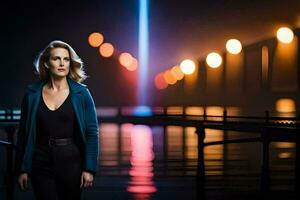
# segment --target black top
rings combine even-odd
[[[73,138],[76,127],[76,118],[72,106],[70,99],[70,93],[67,98],[59,108],[53,111],[48,108],[44,101],[41,95],[39,106],[37,113],[37,117],[36,130],[37,130],[36,143],[38,145],[43,145],[48,144],[48,140],[51,138],[52,139],[69,138]]]

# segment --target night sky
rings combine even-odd
[[[33,72],[33,62],[39,52],[51,41],[57,39],[62,40],[70,44],[84,61],[86,72],[90,77],[85,82],[91,90],[97,106],[116,105],[131,105],[135,103],[136,78],[137,72],[128,72],[120,67],[116,59],[105,59],[98,56],[97,50],[88,45],[87,38],[90,33],[97,31],[103,34],[106,42],[111,42],[119,52],[127,51],[138,58],[138,0],[72,0],[28,1],[1,2],[1,67],[0,80],[1,86],[0,107],[9,106],[19,106],[25,86],[39,79]],[[274,36],[278,27],[282,25],[287,25],[293,28],[300,26],[300,0],[285,1],[279,0],[200,0],[196,1],[184,0],[180,1],[164,0],[150,0],[149,33],[150,39],[149,92],[160,92],[153,89],[153,79],[155,75],[163,70],[181,62],[184,58],[202,59],[211,51],[220,51],[224,49],[226,40],[234,37],[238,39],[245,45]]]

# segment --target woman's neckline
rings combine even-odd
[[[69,97],[70,95],[70,91],[69,93],[62,103],[57,109],[53,110],[50,109],[46,103],[43,96],[43,91],[41,96],[43,97],[41,97],[44,104],[49,111],[54,112],[58,110],[62,107]]]

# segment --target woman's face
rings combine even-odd
[[[55,48],[51,50],[50,55],[49,62],[45,64],[48,69],[49,69],[50,73],[51,76],[58,77],[64,77],[68,75],[70,68],[70,56],[68,50],[64,48]]]

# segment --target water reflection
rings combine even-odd
[[[224,119],[221,116],[223,116],[224,108],[220,106],[208,106],[206,109],[206,114],[208,115],[215,116],[219,116],[221,117],[207,117],[208,120],[222,121]]]
[[[126,189],[133,197],[133,199],[149,199],[151,195],[157,192],[156,183],[163,179],[163,180],[172,178],[172,184],[176,185],[180,184],[180,178],[185,177],[195,177],[197,173],[198,144],[196,131],[194,127],[172,126],[155,126],[151,127],[142,125],[124,124],[118,124],[102,123],[100,129],[101,129],[100,140],[100,174],[104,176],[119,175],[129,176],[128,184]],[[209,146],[205,147],[204,152],[205,166],[207,179],[209,184],[213,183],[223,187],[229,188],[242,187],[258,190],[259,184],[259,175],[261,170],[262,152],[261,143],[241,143]],[[290,180],[294,177],[295,155],[295,143],[289,142],[272,142],[270,145],[270,163],[272,174],[271,179],[280,184],[283,176],[277,175],[284,172],[284,177]],[[206,135],[205,142],[220,141],[227,139],[233,139],[255,137],[259,137],[260,133],[243,133],[236,131],[228,131],[209,129],[205,129]],[[224,107],[214,106],[209,107],[186,107],[185,113],[195,115],[202,115],[206,108],[206,114],[210,115],[223,116]],[[242,114],[240,109],[236,107],[225,107],[229,116]],[[182,114],[184,107],[169,107],[168,114]],[[295,113],[278,113],[274,116],[295,116]],[[165,112],[161,107],[157,107],[155,113],[160,113]],[[245,177],[242,185],[237,185],[241,176]],[[212,119],[222,119],[217,116]],[[175,182],[172,177],[176,177]]]
[[[222,175],[224,172],[223,168],[224,166],[224,145],[215,145],[211,146],[205,147],[204,152],[204,156],[206,172],[206,175]],[[221,130],[206,129],[206,136],[204,142],[221,141],[224,139],[224,132]]]
[[[185,158],[185,171],[184,169],[185,175],[191,176],[195,176],[197,175],[196,171],[198,155],[198,148],[197,134],[195,134],[196,130],[194,127],[186,127],[185,130],[185,145],[184,143],[185,148],[183,154],[184,152]]]
[[[271,143],[273,155],[275,154],[274,159],[278,160],[279,159],[290,159],[294,157],[295,153],[296,143],[284,142],[275,142]],[[279,112],[276,112],[276,117],[296,117],[295,103],[293,99],[289,99],[285,98],[286,99],[278,99],[276,103],[276,110]],[[291,120],[280,120],[277,122],[286,123],[293,123],[293,121]]]
[[[296,111],[296,105],[294,99],[286,98],[281,98],[276,101],[276,111],[280,113],[292,113]]]
[[[167,107],[167,114],[172,115],[179,115],[183,114],[183,107],[177,106],[169,106],[171,107]]]
[[[169,126],[167,127],[166,128],[168,141],[167,145],[168,153],[168,160],[181,159],[182,159],[183,153],[183,127],[175,126]],[[171,165],[176,165],[177,163],[173,164]]]
[[[204,109],[203,107],[189,106],[191,107],[186,107],[186,110],[185,111],[187,115],[204,115]]]
[[[153,182],[153,162],[154,157],[153,148],[153,141],[151,129],[147,126],[141,125],[137,125],[132,128],[131,134],[131,145],[132,149],[131,158],[131,168],[128,174],[131,176],[130,180],[128,184],[127,191],[133,193],[136,199],[148,199],[151,193],[153,193],[157,190]]]
[[[122,153],[121,160],[122,162],[127,163],[129,164],[131,156],[132,149],[131,142],[131,133],[134,128],[134,125],[129,123],[125,123],[127,124],[122,124],[120,130],[121,128],[121,155]]]
[[[195,134],[196,129],[193,127],[187,127],[186,129],[185,127],[186,136],[185,143],[186,149],[185,154],[185,158],[187,158],[189,160],[197,159],[198,158],[198,154],[197,145],[198,147],[197,138],[197,134]]]
[[[101,166],[105,167],[110,166],[118,166],[118,152],[119,154],[118,147],[118,139],[117,141],[118,136],[118,132],[119,128],[117,124],[114,124],[106,123],[101,125],[101,134],[99,135],[100,139],[100,150]]]

